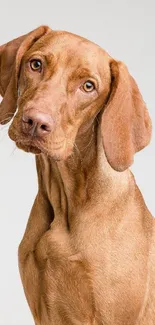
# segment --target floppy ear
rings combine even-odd
[[[129,73],[126,66],[122,62],[112,61],[111,64],[111,91],[109,99],[102,115],[101,126],[102,139],[103,145],[107,159],[112,168],[118,171],[123,171],[129,167],[132,163],[134,153],[142,149],[149,143],[151,136],[151,121],[145,104],[135,81]]]
[[[17,103],[18,91],[17,87],[19,70],[21,61],[24,54],[33,44],[35,42],[44,35],[50,31],[51,31],[49,27],[45,26],[40,26],[40,27],[29,33],[9,42],[9,43],[0,46],[0,95],[4,98],[0,104],[0,124],[4,124],[8,122],[13,116],[16,110]]]

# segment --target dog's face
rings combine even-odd
[[[17,146],[27,151],[31,151],[35,153],[43,152],[56,159],[64,159],[69,156],[72,152],[78,132],[83,132],[89,125],[103,106],[109,93],[111,80],[108,55],[100,48],[96,45],[84,39],[66,32],[51,32],[33,45],[25,54],[22,60],[18,85],[18,91],[19,95],[18,102],[18,109],[10,128],[9,133],[10,137],[16,142]]]
[[[38,154],[43,152],[56,160],[64,160],[72,153],[78,137],[81,141],[93,124],[97,114],[101,114],[98,119],[103,148],[107,159],[112,168],[119,171],[125,170],[132,164],[134,153],[142,149],[149,143],[151,135],[151,122],[146,107],[136,83],[129,73],[125,65],[111,58],[105,51],[95,44],[81,37],[65,32],[53,31],[46,26],[42,26],[37,29],[6,44],[0,46],[0,94],[4,97],[0,107],[0,123],[5,124],[15,115],[9,130],[9,135],[16,143],[19,148]]]

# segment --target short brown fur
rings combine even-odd
[[[22,241],[19,248],[19,266],[25,294],[36,325],[155,325],[155,247],[154,220],[146,206],[129,167],[132,163],[134,154],[149,143],[151,135],[151,123],[149,115],[137,85],[124,64],[113,59],[103,49],[82,37],[66,32],[53,31],[48,27],[42,26],[32,32],[8,43],[0,47],[0,92],[3,98],[0,108],[0,121],[3,125],[14,116],[13,121],[9,129],[9,135],[21,149],[35,153],[38,175],[38,191]],[[53,122],[53,130],[44,137],[31,136],[23,132],[22,119],[25,112],[34,112],[50,116]],[[43,69],[41,73],[30,70],[30,61],[37,57],[42,61]],[[88,79],[95,83],[95,89],[89,94],[84,92],[83,85]]]

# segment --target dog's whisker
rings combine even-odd
[[[15,114],[11,112],[7,112],[9,113],[5,113],[5,117],[12,116]]]
[[[7,114],[6,114],[4,119],[2,120],[0,120],[0,123],[3,124],[3,123],[8,121],[9,123],[8,119],[11,119],[12,118],[14,114],[13,113],[9,113]]]
[[[92,127],[92,131],[90,140],[89,141],[83,149],[82,147],[82,152],[86,152],[87,148],[90,147],[90,146],[92,143],[94,136],[94,124]]]
[[[74,147],[77,153],[80,160],[81,166],[83,165],[83,162],[80,151],[75,141],[74,146]]]
[[[99,120],[97,115],[95,118],[95,121],[96,119],[98,126],[99,124]]]
[[[14,147],[11,153],[10,154],[10,158],[13,154],[14,156],[14,154],[17,149],[17,147],[15,145]]]
[[[0,120],[0,125],[2,125],[3,127],[3,123],[6,124],[7,125],[8,118],[4,118],[6,119]],[[7,123],[5,123],[5,122],[6,122]]]

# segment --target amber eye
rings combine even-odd
[[[42,68],[42,62],[40,60],[34,59],[30,61],[30,66],[33,71],[37,71],[41,72]]]
[[[83,84],[83,90],[86,92],[92,92],[95,88],[95,86],[93,82],[89,80],[87,81]]]

